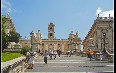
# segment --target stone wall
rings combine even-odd
[[[2,63],[1,67],[2,65],[1,69],[2,73],[19,73],[24,72],[27,68],[28,65],[27,64],[25,61],[26,61],[26,57],[23,56],[6,62],[2,62]]]

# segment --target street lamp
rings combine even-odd
[[[76,41],[75,52],[76,54],[77,47],[77,43]]]
[[[104,46],[103,51],[105,54],[106,50],[105,47],[105,43],[106,33],[103,33],[103,38],[104,36],[103,41],[104,39]]]
[[[31,40],[31,46],[30,51],[32,51],[32,38],[33,30],[30,34]]]

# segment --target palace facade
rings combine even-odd
[[[51,22],[52,23],[48,24],[48,39],[42,39],[41,34],[39,29],[37,33],[31,32],[31,34],[30,34],[32,38],[33,39],[26,39],[23,38],[19,40],[19,44],[23,47],[23,46],[27,46],[31,47],[31,40],[32,40],[32,47],[33,51],[37,51],[38,49],[43,50],[49,50],[47,51],[52,50],[61,50],[62,52],[66,52],[68,50],[76,51],[76,52],[81,50],[81,42],[82,40],[78,37],[78,33],[77,31],[75,36],[75,34],[73,34],[72,30],[70,34],[69,33],[69,38],[67,39],[56,39],[54,35],[55,33],[54,34],[55,30],[54,32],[55,25]]]
[[[113,35],[114,31],[113,25],[114,21],[113,17],[112,16],[111,18],[109,13],[109,17],[99,17],[99,13],[98,16],[96,20],[94,20],[94,22],[90,30],[86,36],[82,43],[83,45],[83,50],[86,51],[90,48],[94,50],[94,51],[98,51],[99,52],[105,50],[109,52],[109,53],[113,53],[114,46],[113,48],[114,42],[113,43],[114,37],[114,33]]]

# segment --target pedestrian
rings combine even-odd
[[[47,61],[48,53],[46,49],[43,55],[44,57],[44,61],[46,65],[47,63]]]
[[[61,53],[60,49],[59,48],[58,53],[59,58]]]
[[[89,51],[90,61],[92,61],[93,55],[94,52],[92,52],[94,51],[90,49]]]
[[[100,61],[104,60],[103,59],[103,55],[101,51],[100,53]]]
[[[89,50],[90,52],[89,48],[87,53],[88,57],[89,59],[90,57]]]
[[[71,57],[72,53],[71,49],[69,53],[71,55],[68,57]]]
[[[32,51],[30,52],[29,53],[29,59],[28,63],[29,65],[28,69],[33,69],[34,63],[34,59],[36,54],[37,53]]]
[[[28,64],[30,54],[29,53],[28,51],[26,54],[26,61]]]
[[[49,52],[50,60],[52,60],[52,54],[53,54],[51,49]]]
[[[55,61],[57,53],[56,51],[53,51],[54,59]]]
[[[66,54],[68,58],[69,51],[67,49]]]

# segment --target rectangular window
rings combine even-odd
[[[50,33],[50,36],[52,36],[52,33]]]

